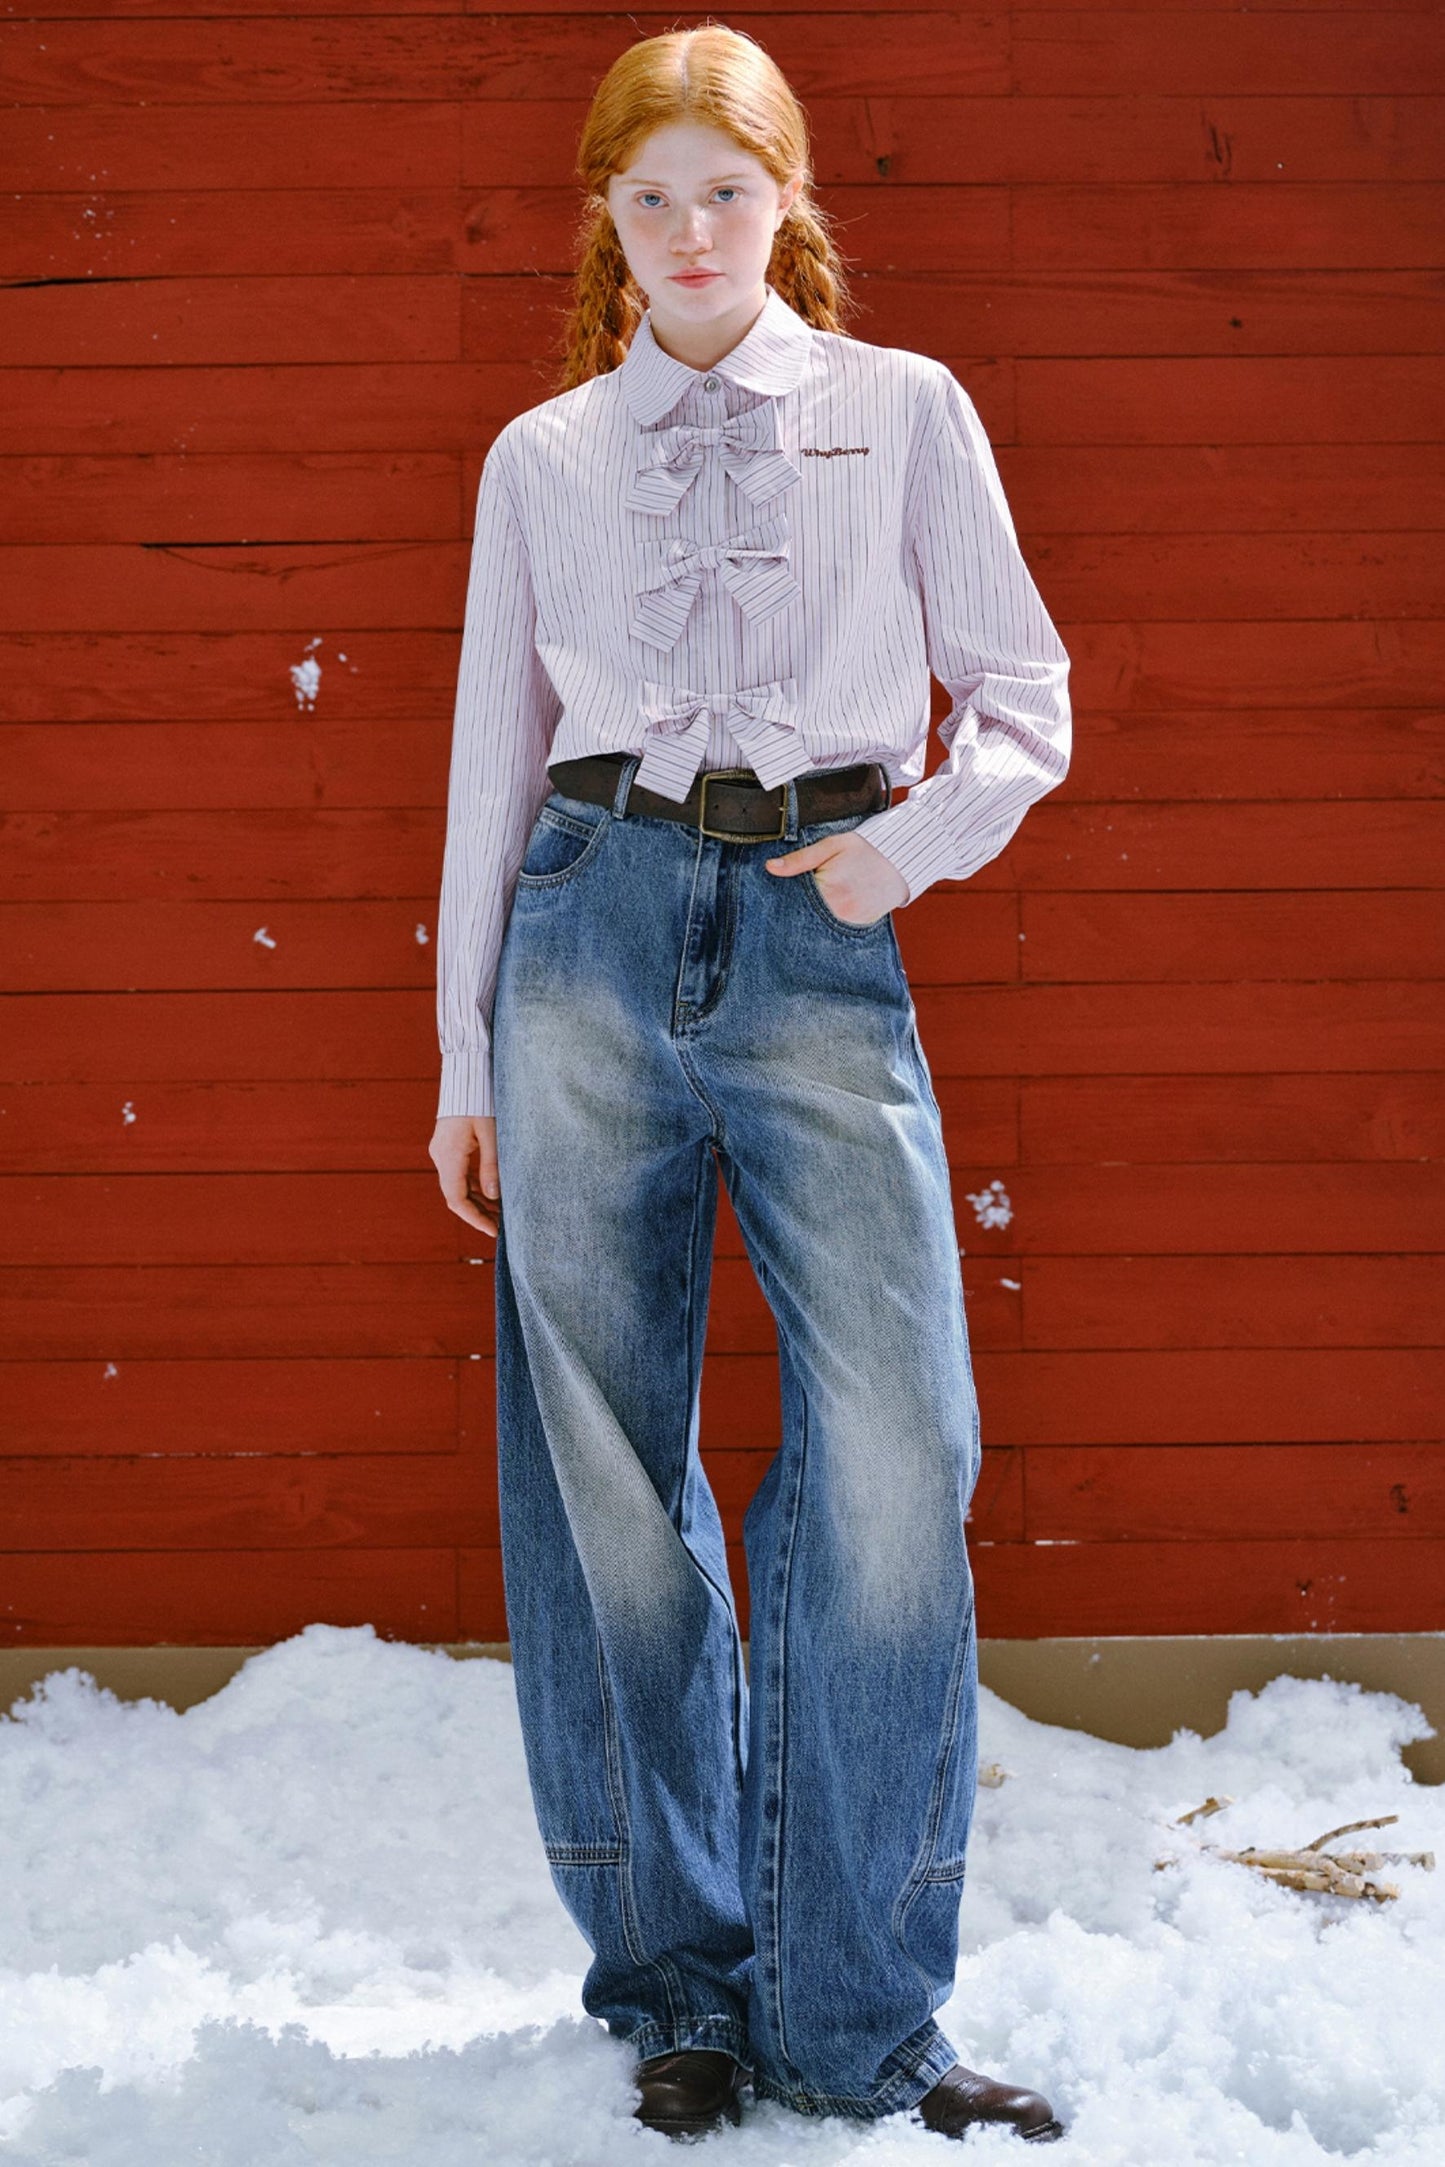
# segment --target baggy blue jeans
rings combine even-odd
[[[691,2046],[725,2050],[751,2069],[755,2092],[802,2112],[870,2119],[911,2107],[960,2059],[933,2018],[956,1979],[959,1911],[977,1776],[975,1596],[963,1525],[980,1466],[979,1424],[942,1124],[890,913],[861,927],[832,912],[813,874],[771,875],[763,859],[853,827],[864,815],[800,827],[793,784],[781,839],[730,841],[658,817],[622,816],[638,760],[628,756],[610,809],[553,791],[539,811],[518,877],[500,959],[491,1026],[502,1216],[495,1261],[499,1481],[505,1598],[529,1779],[553,1883],[594,1955],[581,1987],[584,2008],[644,2057]],[[699,1400],[719,1168],[777,1330],[782,1437],[744,1517],[751,1633],[746,1671],[718,1504],[699,1460]]]

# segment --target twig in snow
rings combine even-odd
[[[1220,1797],[1211,1796],[1199,1806],[1179,1816],[1176,1825],[1186,1825],[1198,1819],[1210,1816],[1222,1810],[1235,1801],[1231,1796],[1225,1795]]]
[[[1406,1853],[1361,1851],[1333,1854],[1322,1847],[1340,1836],[1392,1824],[1400,1817],[1395,1813],[1348,1823],[1329,1831],[1304,1846],[1281,1849],[1250,1847],[1237,1851],[1206,1844],[1198,1848],[1227,1861],[1248,1866],[1279,1886],[1380,1902],[1398,1898],[1398,1886],[1369,1878],[1384,1864],[1407,1864],[1433,1871],[1435,1861],[1433,1852]],[[1212,1798],[1178,1818],[1176,1825],[1184,1825],[1218,1811],[1233,1800]],[[1156,1860],[1156,1870],[1178,1862],[1172,1858]]]

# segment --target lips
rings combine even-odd
[[[672,282],[688,285],[700,286],[711,282],[721,274],[709,272],[691,272],[683,274],[671,274]]]

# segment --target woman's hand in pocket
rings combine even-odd
[[[496,1120],[490,1116],[451,1116],[438,1118],[428,1152],[437,1168],[441,1189],[449,1209],[471,1226],[494,1237],[498,1233],[501,1202],[496,1141]]]
[[[889,910],[908,903],[910,894],[906,881],[889,859],[857,831],[845,830],[817,842],[764,861],[769,871],[783,878],[812,869],[827,906],[840,918],[857,925],[873,924]]]

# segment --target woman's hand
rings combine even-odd
[[[843,831],[834,836],[765,861],[768,870],[784,877],[812,869],[818,874],[818,886],[830,910],[849,923],[864,925],[878,921],[888,910],[909,902],[907,882],[888,858],[857,831]]]
[[[472,1116],[450,1116],[439,1118],[428,1151],[437,1168],[442,1192],[448,1207],[471,1226],[493,1236],[497,1234],[501,1203],[494,1117]],[[490,1205],[494,1214],[489,1219],[478,1206]]]

